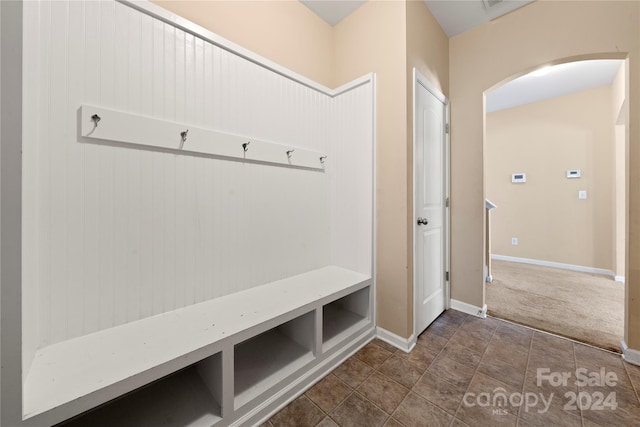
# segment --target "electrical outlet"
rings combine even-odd
[[[512,237],[511,242],[511,243],[513,246],[517,246],[518,244],[518,238],[516,237]]]

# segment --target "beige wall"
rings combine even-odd
[[[499,207],[492,212],[492,252],[495,254],[612,270],[614,269],[614,191],[615,184],[614,157],[614,124],[611,113],[612,86],[603,87],[487,114],[486,123],[485,160],[486,196]],[[527,173],[527,183],[518,184],[511,183],[511,173]],[[566,179],[567,169],[581,169],[582,178]],[[587,190],[587,200],[578,200],[578,190]],[[511,244],[511,237],[517,237],[520,242],[516,247]]]
[[[544,64],[560,62],[573,57],[600,58],[604,57],[623,58],[629,56],[629,146],[628,216],[628,259],[626,271],[628,309],[625,336],[631,348],[640,348],[640,130],[638,126],[640,119],[640,2],[594,1],[537,1],[498,19],[450,39],[450,88],[452,135],[452,297],[477,306],[484,305],[483,267],[484,236],[483,225],[485,189],[484,152],[485,134],[483,93],[497,84]]]
[[[326,86],[332,86],[333,66],[333,28],[298,1],[248,0],[217,0],[213,1],[193,0],[150,0],[164,8],[277,63]]]
[[[412,0],[407,2],[406,15],[407,37],[407,53],[406,57],[407,67],[408,90],[410,107],[413,103],[412,94],[412,73],[415,66],[427,79],[448,98],[449,92],[449,39],[422,0]],[[412,132],[413,116],[409,115],[410,130]]]
[[[377,179],[376,186],[377,208],[377,325],[401,336],[408,337],[412,331],[412,323],[407,322],[413,296],[407,289],[408,284],[407,219],[408,193],[407,182],[407,134],[406,121],[407,117],[406,90],[406,3],[401,1],[371,1],[366,3],[345,19],[335,26],[335,70],[334,85],[339,85],[368,72],[376,72],[377,98]]]
[[[335,27],[335,85],[339,85],[367,72],[375,71],[377,86],[377,180],[376,186],[377,202],[377,277],[378,325],[402,337],[409,337],[413,332],[413,211],[412,207],[413,189],[413,137],[412,133],[413,71],[414,66],[447,96],[449,89],[448,39],[422,0],[410,1],[369,1]]]

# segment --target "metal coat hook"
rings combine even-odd
[[[321,164],[324,164],[325,162],[325,158],[326,160],[327,156],[323,156],[319,157]]]
[[[287,150],[286,153],[288,158],[291,158],[292,154],[295,150],[293,149],[289,150]]]
[[[101,117],[97,114],[93,114],[91,117],[91,119],[94,123],[95,127],[97,127],[99,122],[101,119]]]
[[[248,151],[248,147],[251,141],[249,141],[247,142],[242,144],[242,147],[245,153],[246,152]]]
[[[183,149],[184,143],[185,143],[187,139],[188,129],[184,131],[183,131],[180,133],[181,139],[180,149]]]

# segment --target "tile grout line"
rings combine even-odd
[[[602,351],[618,356],[622,357],[622,354],[608,349],[603,348],[568,337],[564,336],[548,331],[547,331],[530,326],[522,324],[517,323],[509,320],[498,317],[487,315],[487,317],[503,322],[513,325],[528,329],[534,332],[545,334],[564,340],[580,345],[583,345],[597,350]]]
[[[330,412],[326,412],[320,408],[325,414],[326,415],[324,416],[329,418],[337,424],[337,421],[332,418],[330,414],[332,412],[348,399],[353,393],[356,389],[352,388],[338,377],[334,375],[338,381],[339,381],[346,385],[350,390],[345,397],[340,401],[335,406]],[[311,403],[316,403],[308,396],[306,397],[313,402]],[[329,375],[333,375],[333,371],[327,376],[328,377]],[[323,421],[321,419],[318,424]],[[309,390],[303,394],[305,395]]]
[[[330,415],[337,408],[345,402],[352,394],[356,392],[358,387],[359,387],[371,377],[373,373],[377,372],[377,368],[375,368],[366,362],[355,356],[359,352],[355,352],[351,357],[353,357],[368,367],[372,369],[372,372],[363,379],[358,386],[352,387],[333,373],[332,370],[325,378],[331,375],[335,375],[336,379],[346,385],[350,390],[348,394],[337,404],[335,406],[330,412],[326,412],[316,404],[317,403],[306,394],[310,389],[306,391],[301,396],[305,397],[325,415],[323,418],[328,417],[337,424],[339,423]],[[394,354],[373,343],[373,340],[366,344],[371,344],[381,349],[390,353],[392,355]],[[362,397],[377,407],[378,406],[362,395],[363,394],[357,393]],[[389,356],[385,361],[389,359],[392,356]],[[386,418],[385,422],[387,422],[389,417]],[[318,423],[322,422],[322,418]],[[325,379],[323,378],[321,381]]]
[[[446,343],[443,346],[438,352],[430,364],[411,389],[410,392],[412,392],[415,387],[420,381],[428,371],[431,366],[435,361],[442,353],[449,343],[451,339],[458,331],[470,315],[467,315],[464,319],[461,324],[457,326],[456,331],[448,338]],[[440,376],[434,373],[429,374],[436,376],[442,380],[450,384],[455,386],[455,384]],[[449,414],[449,412],[432,402],[430,402],[437,407]],[[455,416],[457,409],[452,416],[453,420],[455,420]],[[425,400],[430,401],[425,398]],[[416,393],[420,396],[420,394]]]
[[[638,390],[633,380],[632,379],[628,369],[627,368],[627,363],[623,360],[622,365],[623,363],[623,367],[631,384],[637,399],[637,400],[640,405],[640,397],[638,393]]]
[[[460,403],[459,403],[455,413],[454,418],[457,418],[457,415],[460,410],[461,407],[467,392],[468,392],[474,377],[475,377],[478,371],[478,369],[483,360],[487,350],[489,344],[493,338],[499,326],[500,325],[497,325],[491,336],[488,343],[483,352],[479,363],[478,364],[475,368],[473,375],[472,375],[468,385],[466,387],[465,392],[463,396],[463,398]],[[468,318],[464,320],[466,321]]]
[[[375,371],[377,370],[369,365],[369,364],[357,358],[356,359],[364,364],[369,367],[373,369],[371,373],[363,379],[363,381],[356,387],[352,387],[348,384],[347,384],[338,377],[336,376],[337,379],[342,382],[350,388],[350,392],[346,396],[346,397],[339,402],[331,411],[331,414],[350,397],[356,392],[358,387],[359,387],[371,377]],[[338,425],[338,421],[333,418],[328,412],[327,416]],[[354,355],[351,357],[355,357],[355,353]],[[359,392],[358,394],[362,396]]]
[[[306,397],[306,392],[302,394],[301,397],[303,396],[308,399],[311,403],[313,405],[318,409],[319,409],[324,416],[316,423],[316,426],[325,418],[329,415],[321,408],[310,398],[307,395]]]
[[[393,417],[393,416],[412,391],[415,384],[410,388],[403,385],[381,372],[377,369],[375,369],[374,373],[377,372],[382,376],[408,390],[408,392],[392,412],[390,413],[385,421],[385,426]],[[361,394],[359,393],[362,396],[384,412],[387,413],[384,409],[378,407],[375,403],[371,401]],[[392,354],[392,355],[383,362],[383,364],[394,356],[398,350]],[[400,358],[417,367],[417,366],[410,361],[398,356]],[[403,426],[405,425],[395,419],[394,420]],[[422,377],[423,373],[420,377],[416,382],[417,383]],[[363,381],[358,388],[364,383]],[[425,369],[425,373],[428,368]]]
[[[572,344],[572,349],[574,362],[574,366],[577,370],[578,366],[578,363],[575,348],[576,343],[574,341]],[[578,408],[580,412],[580,416],[581,422],[582,427],[585,427],[585,420],[583,411],[581,407],[581,405],[577,405]],[[580,388],[576,386],[577,391],[577,395],[579,396],[580,390]]]
[[[387,413],[384,409],[380,408],[377,404],[369,399],[361,393],[358,392],[358,390],[367,380],[373,376],[376,372],[394,382],[406,388],[392,379],[388,377],[381,372],[379,372],[379,368],[387,361],[393,357],[398,350],[391,352],[385,349],[374,343],[374,339],[370,343],[375,346],[391,354],[383,361],[378,368],[373,367],[364,361],[359,359],[364,364],[372,368],[373,370],[357,387],[353,388],[351,393],[338,405],[336,407],[343,403],[348,397],[357,392],[361,397],[373,405],[387,415],[384,425],[386,425],[390,419],[391,419],[392,415]],[[337,421],[330,417],[334,421],[337,425]],[[403,402],[401,402],[398,406]]]
[[[523,382],[521,390],[521,394],[524,394],[524,389],[525,391],[528,370],[533,346],[533,342],[536,331],[537,330],[533,330],[533,332],[531,335],[528,354],[527,357],[527,362],[524,371],[524,375]],[[515,425],[519,426],[521,417],[520,418],[520,413],[522,409],[522,405],[518,408],[517,419],[517,424]]]
[[[442,411],[451,416],[451,421],[449,425],[450,426],[454,423],[456,419],[455,414],[451,414],[446,410],[434,402],[432,402],[418,393],[414,391],[414,390],[417,385],[428,372],[432,375],[436,376],[442,380],[454,386],[454,384],[443,378],[439,376],[434,373],[429,372],[429,368],[442,353],[449,343],[451,339],[458,331],[462,325],[467,319],[469,315],[467,315],[462,322],[457,326],[456,330],[447,340],[447,341],[437,353],[429,365],[423,373],[410,390],[410,394],[412,392],[429,402]]]
[[[432,361],[409,391],[390,416],[390,420],[392,417],[395,421],[404,426],[404,425],[393,417],[404,402],[408,397],[411,392],[413,392],[422,398],[431,403],[438,408],[444,411],[446,414],[451,415],[449,412],[440,407],[434,403],[423,397],[419,394],[414,392],[413,390],[417,384],[421,381],[424,376],[428,371],[430,367],[437,358],[444,350],[447,345],[451,339],[466,320],[468,316],[468,314],[462,323],[456,327],[456,330],[450,337],[446,338],[446,342],[438,352]],[[455,412],[452,416],[452,420],[450,426],[455,420]],[[419,338],[416,341],[416,346],[418,345],[417,342]],[[425,332],[423,331],[420,335],[421,335]],[[439,336],[443,339],[444,337]]]

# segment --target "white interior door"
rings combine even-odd
[[[416,336],[420,333],[443,312],[446,306],[447,290],[446,268],[447,264],[447,203],[447,136],[446,132],[447,102],[443,95],[432,89],[427,89],[426,84],[417,79],[415,87],[415,187],[415,258]]]

